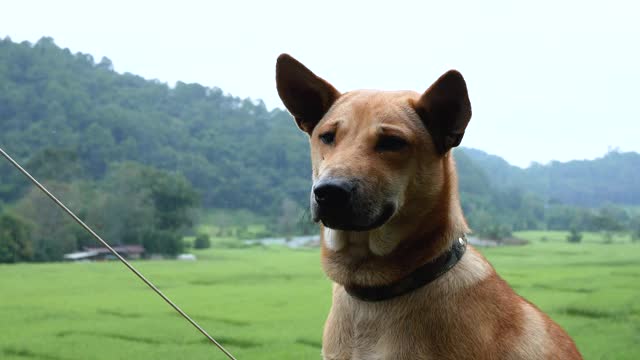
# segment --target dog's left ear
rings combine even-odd
[[[450,70],[439,78],[435,83],[431,85],[413,106],[427,128],[433,139],[436,150],[441,156],[447,153],[451,148],[459,145],[461,141],[468,123],[471,117],[471,107],[465,80],[459,72],[454,70]]]
[[[316,75],[301,63],[287,54],[282,54],[277,58],[276,71],[276,76],[277,90],[280,97],[286,107],[295,119],[299,128],[310,135],[316,125],[322,118],[341,94],[329,83]]]

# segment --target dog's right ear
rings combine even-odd
[[[466,83],[463,77],[458,71],[450,70],[439,78],[435,83],[430,86],[417,102],[413,103],[415,109],[430,133],[433,139],[436,150],[439,154],[443,155],[448,152],[451,148],[459,145],[461,141],[472,114]]]
[[[285,106],[295,119],[297,124],[300,129],[310,134],[321,119],[340,95],[340,93],[328,82],[317,76],[301,63],[287,54],[282,54],[277,58],[276,71],[276,80],[278,93]]]

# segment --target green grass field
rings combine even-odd
[[[220,353],[119,263],[27,264],[0,266],[0,359],[32,359],[59,360],[74,359],[224,359]],[[330,284],[321,271],[318,250],[291,250],[280,248],[251,248],[247,249],[213,249],[197,252],[200,262],[160,261],[140,261],[135,265],[197,320],[240,359],[319,359],[323,323],[330,305]],[[528,246],[487,249],[481,250],[516,290],[547,312],[573,336],[586,359],[640,359],[640,245],[616,238],[613,244],[600,244],[596,235],[581,244],[567,244],[564,233],[530,232],[516,234],[532,241]]]

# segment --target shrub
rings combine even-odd
[[[28,224],[17,217],[9,214],[4,214],[0,216],[0,263],[11,263],[31,260],[33,253],[33,248],[30,239],[31,230]]]
[[[510,226],[502,224],[498,225],[499,224],[492,224],[479,232],[479,234],[493,240],[499,241],[499,242],[503,240],[512,236],[512,232]]]
[[[568,236],[567,237],[567,241],[571,243],[580,243],[582,239],[582,235],[578,230],[578,229],[574,227],[570,229],[570,232]]]
[[[163,230],[156,230],[145,234],[143,241],[143,245],[145,248],[145,252],[150,255],[153,254],[176,255],[182,253],[184,249],[184,243],[181,236],[175,232]]]
[[[193,245],[195,249],[205,249],[210,248],[211,244],[209,235],[207,234],[198,234],[195,240]]]
[[[633,242],[640,242],[640,216],[635,216],[631,221],[630,226],[631,238]]]

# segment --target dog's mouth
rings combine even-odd
[[[395,213],[395,205],[391,204],[386,204],[379,213],[379,214],[371,219],[362,219],[358,216],[350,211],[345,209],[333,209],[329,211],[325,211],[317,208],[313,211],[314,215],[314,221],[318,222],[319,220],[325,226],[334,230],[351,231],[369,231],[383,226]]]

